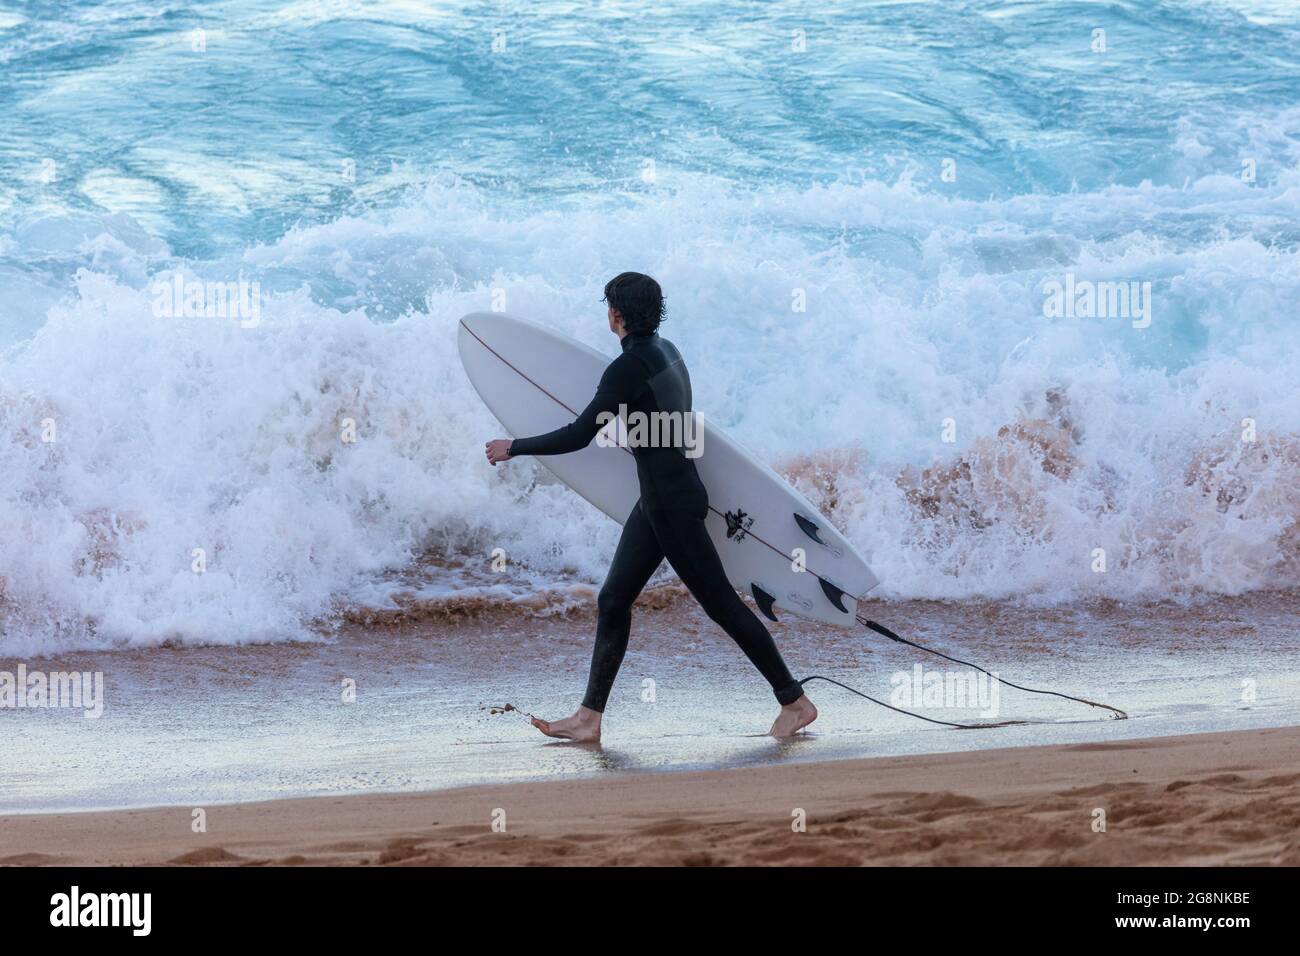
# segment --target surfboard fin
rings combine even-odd
[[[844,604],[842,599],[845,592],[821,578],[818,578],[823,591],[832,604],[840,611],[844,613],[848,613],[848,609]]]
[[[762,589],[757,584],[751,583],[751,593],[761,612],[770,620],[774,622],[778,621],[773,609],[775,599],[774,596]]]
[[[819,535],[819,529],[817,524],[798,513],[794,513],[793,516],[800,529],[809,537],[819,544],[826,545]]]

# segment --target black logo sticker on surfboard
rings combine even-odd
[[[743,510],[738,509],[734,512],[727,512],[723,515],[727,523],[726,537],[738,541],[743,540],[753,522],[753,518],[747,515]]]

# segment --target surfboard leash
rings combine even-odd
[[[858,614],[856,618],[857,622],[872,631],[890,640],[934,655],[959,665],[969,667],[1009,687],[1030,693],[1054,696],[1112,712],[1115,720],[1129,719],[1126,712],[1110,705],[1052,690],[1030,688],[1003,678],[974,663],[957,658],[903,637],[887,627]],[[1041,721],[1016,720],[976,724],[958,723],[929,717],[891,705],[837,680],[819,674],[799,680],[801,685],[817,680],[833,684],[885,708],[932,723],[959,729],[988,729],[1007,726],[1033,724]]]

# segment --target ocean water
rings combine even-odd
[[[511,564],[483,594],[527,601],[527,592],[599,582],[619,529],[526,460],[490,469],[481,445],[501,432],[462,375],[453,340],[458,316],[494,306],[547,322],[613,355],[599,295],[606,279],[628,268],[655,274],[669,297],[665,330],[691,363],[697,406],[802,487],[873,561],[883,598],[1037,603],[1199,601],[1300,586],[1300,6],[1287,0],[1172,0],[1168,2],[664,3],[166,2],[0,3],[0,654],[33,654],[169,642],[222,644],[312,637],[361,604],[390,602],[394,581],[454,596],[467,574],[477,588],[495,547]],[[257,320],[159,315],[158,281],[257,284]],[[1050,289],[1099,282],[1137,283],[1139,314],[1049,314]]]

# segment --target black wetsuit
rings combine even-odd
[[[599,594],[597,634],[584,706],[602,713],[627,647],[634,601],[665,557],[706,613],[730,635],[769,682],[779,702],[790,704],[803,694],[801,685],[791,676],[768,630],[732,588],[704,524],[708,511],[708,496],[694,465],[681,448],[633,447],[641,495],[626,522],[610,569]],[[679,351],[656,333],[648,335],[627,334],[622,341],[623,352],[605,370],[592,401],[574,422],[543,435],[513,440],[509,455],[558,455],[580,450],[588,445],[608,419],[601,412],[617,415],[624,405],[628,413],[692,412],[690,379]]]

